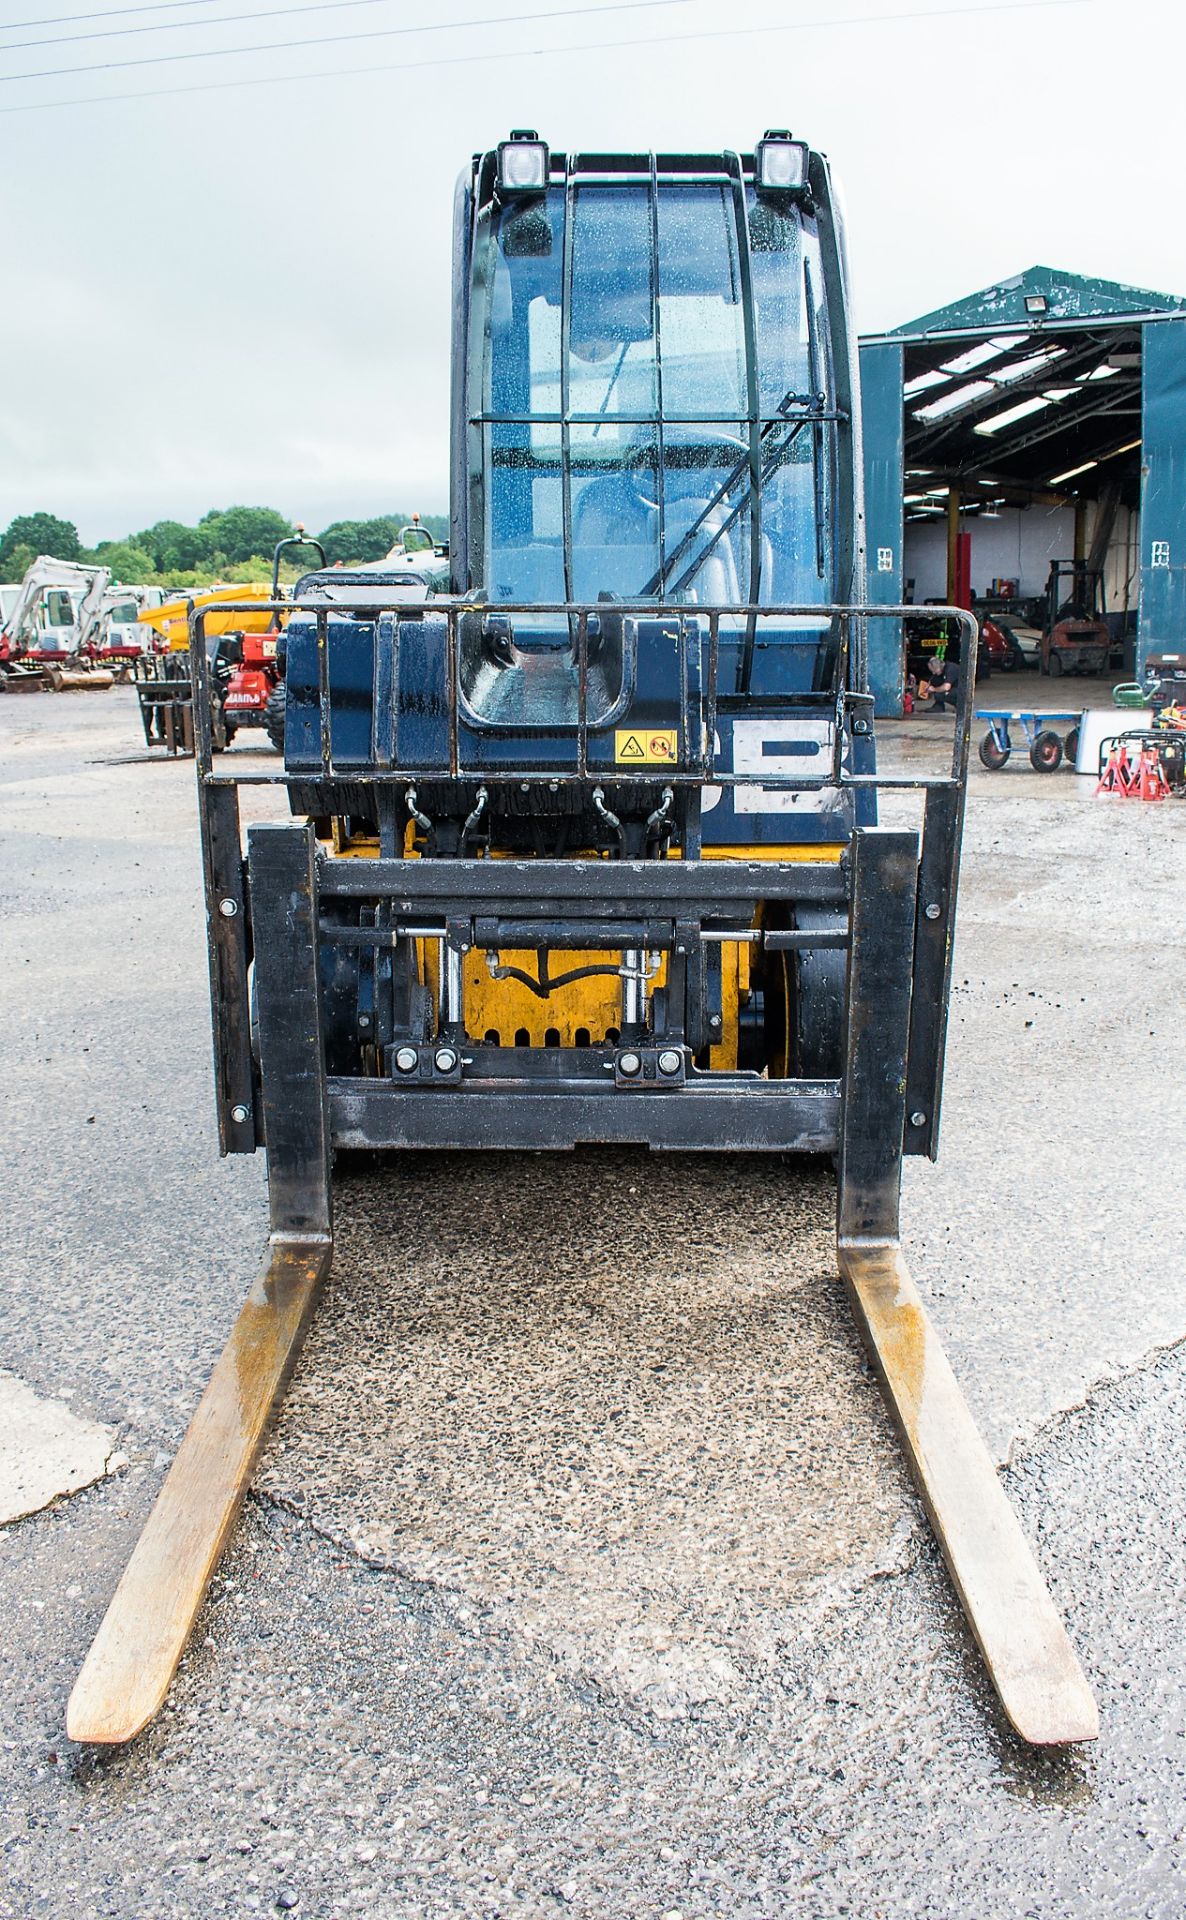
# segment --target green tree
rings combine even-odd
[[[270,554],[277,542],[294,534],[293,525],[275,510],[262,507],[233,506],[224,510],[213,510],[202,517],[198,529],[206,542],[207,554],[221,557],[227,565],[240,564],[262,554]]]
[[[363,520],[344,520],[333,523],[318,536],[326,550],[328,563],[360,563],[382,559],[399,540],[401,529],[412,523],[412,515],[409,511],[392,513]],[[438,541],[447,537],[449,524],[447,515],[421,515],[419,524]]]
[[[333,523],[318,536],[325,550],[328,564],[366,562],[381,559],[389,552],[398,536],[398,525],[391,516],[382,516],[363,521],[344,520]]]
[[[151,554],[157,572],[174,573],[191,571],[200,568],[207,555],[209,544],[199,529],[174,520],[161,520],[146,530],[129,536],[130,544]]]
[[[33,548],[27,545],[19,543],[8,550],[6,557],[0,563],[0,572],[8,582],[19,584],[37,556]]]
[[[0,572],[7,570],[11,553],[18,547],[31,548],[34,555],[47,554],[61,560],[72,561],[79,557],[81,545],[75,524],[45,512],[38,512],[16,517],[11,523],[0,541]]]
[[[175,592],[179,596],[191,590],[201,590],[210,584],[210,574],[208,569],[203,568],[198,570],[164,569],[160,571],[154,581],[148,583],[159,585]]]
[[[330,524],[317,536],[325,550],[328,564],[348,563],[358,558],[358,522],[354,520],[343,520]]]
[[[93,553],[96,561],[110,570],[114,579],[123,584],[146,584],[156,572],[152,554],[129,541],[109,542],[100,543]]]
[[[357,523],[359,544],[358,558],[362,561],[378,560],[384,558],[398,540],[400,522],[393,516],[378,516]]]

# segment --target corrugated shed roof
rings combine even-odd
[[[1025,297],[1045,297],[1047,320],[1089,320],[1131,314],[1186,311],[1186,297],[1165,294],[1104,279],[1083,276],[1037,264],[1023,272],[889,330],[889,337],[1012,325],[1033,326],[1033,315],[1026,310]]]

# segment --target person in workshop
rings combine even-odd
[[[928,662],[926,675],[918,688],[918,697],[928,710],[935,713],[946,712],[949,699],[954,703],[957,684],[957,667],[945,659],[934,656]]]

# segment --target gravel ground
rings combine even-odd
[[[840,1301],[828,1241],[832,1192],[827,1170],[591,1152],[568,1158],[435,1156],[341,1183],[336,1273],[247,1511],[164,1715],[130,1748],[96,1758],[65,1742],[61,1714],[73,1675],[247,1284],[265,1235],[261,1164],[215,1158],[191,770],[137,755],[130,695],[0,702],[5,980],[0,1036],[9,1116],[3,1365],[108,1427],[131,1464],[121,1475],[0,1533],[0,1603],[6,1625],[0,1710],[0,1914],[96,1914],[657,1915],[1175,1915],[1186,1909],[1183,1671],[1183,1305],[1173,1147],[1183,1120],[1180,986],[1165,957],[1181,944],[1183,810],[1094,805],[1086,780],[973,774],[942,1162],[908,1167],[904,1212],[913,1267],[1020,1510],[1100,1698],[1105,1732],[1092,1751],[1050,1760],[1027,1753],[1002,1723],[920,1516]],[[943,721],[901,728],[891,750],[912,758]]]

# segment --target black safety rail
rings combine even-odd
[[[710,607],[666,606],[658,601],[479,603],[445,599],[381,609],[373,602],[282,601],[220,604],[192,611],[190,655],[199,779],[206,784],[285,785],[319,776],[367,787],[416,785],[420,781],[450,777],[551,785],[590,779],[589,733],[613,731],[627,702],[623,697],[609,714],[589,720],[589,621],[608,617],[670,621],[675,628],[682,765],[662,769],[664,786],[754,786],[770,791],[852,787],[922,790],[965,784],[969,750],[974,673],[960,672],[950,773],[937,775],[855,774],[842,765],[846,733],[872,730],[872,696],[858,689],[865,676],[865,622],[870,619],[902,619],[918,611],[916,607],[737,603]],[[423,615],[445,621],[448,706],[448,764],[380,769],[336,766],[333,757],[333,705],[329,663],[331,618],[399,619]],[[205,634],[206,611],[220,614],[265,611],[316,622],[320,767],[272,773],[254,770],[214,772],[211,693]],[[835,636],[833,683],[826,690],[724,695],[765,710],[825,708],[833,721],[831,767],[822,775],[723,772],[716,769],[716,725],[719,702],[721,620],[813,622],[803,637],[780,632],[777,645],[818,650]],[[575,630],[577,665],[577,720],[499,729],[468,706],[460,681],[459,626],[464,619],[565,618]],[[488,761],[466,762],[461,745],[461,724],[482,735],[501,730],[519,734],[576,735],[576,765],[571,769],[491,766]],[[692,742],[689,727],[689,625],[708,627],[702,738]],[[975,661],[979,625],[965,609],[939,607],[927,611],[958,623],[962,661]],[[614,785],[654,786],[657,774],[613,767]]]

